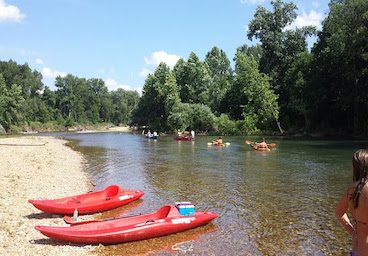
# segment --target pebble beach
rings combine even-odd
[[[21,136],[19,137],[0,137],[0,251],[0,255],[94,255],[97,247],[71,245],[50,240],[33,228],[37,225],[66,225],[61,216],[42,213],[27,201],[29,199],[46,198],[50,199],[85,193],[93,188],[87,175],[83,170],[86,163],[82,155],[65,145],[66,141],[51,137],[29,136]]]

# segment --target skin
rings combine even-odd
[[[260,148],[268,148],[268,146],[266,142],[265,143],[265,139],[262,139],[264,140],[260,143],[257,143],[257,147]]]
[[[353,202],[350,198],[350,196],[354,191],[357,183],[353,183],[348,189],[339,202],[336,208],[336,216],[339,221],[345,230],[352,236],[353,240],[353,250],[357,256],[368,256],[368,184],[365,184],[359,198],[359,206],[355,209]]]

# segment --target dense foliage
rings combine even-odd
[[[330,0],[330,12],[324,20],[322,30],[318,31],[313,27],[290,29],[289,25],[295,20],[297,7],[294,3],[275,0],[271,2],[272,8],[258,7],[249,25],[247,35],[249,39],[256,39],[259,43],[253,46],[243,45],[236,49],[233,69],[230,61],[223,50],[215,46],[206,54],[203,61],[193,52],[185,59],[180,59],[172,69],[162,62],[145,80],[141,97],[137,93],[120,89],[109,92],[101,79],[86,79],[73,76],[59,77],[55,80],[56,92],[43,87],[41,74],[37,71],[32,71],[27,64],[19,65],[12,61],[0,62],[0,123],[7,131],[14,125],[33,122],[57,122],[67,126],[77,123],[94,123],[105,122],[122,123],[148,127],[159,132],[192,129],[201,132],[214,132],[222,134],[248,134],[267,131],[301,133],[319,132],[330,134],[343,134],[368,135],[368,0]],[[318,39],[312,48],[308,49],[307,40],[313,34]]]
[[[31,70],[27,64],[19,65],[15,62],[11,60],[7,62],[0,62],[0,124],[6,131],[17,130],[16,127],[27,127],[39,128],[40,124],[49,124],[45,126],[51,129],[57,125],[67,127],[76,124],[95,124],[101,122],[105,122],[117,124],[126,124],[130,121],[132,112],[137,106],[139,99],[138,93],[121,89],[115,91],[109,92],[102,79],[89,79],[79,78],[69,74],[65,77],[57,77],[55,82],[56,90],[53,91],[43,85],[42,80],[42,76],[39,72]]]

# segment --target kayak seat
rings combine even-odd
[[[113,197],[117,196],[119,192],[120,189],[119,186],[115,185],[114,185],[107,187],[105,190],[106,201],[107,200],[108,200]],[[107,199],[108,197],[109,199]]]
[[[177,212],[176,208],[169,205],[167,205],[162,207],[156,212],[155,217],[156,219],[160,219],[168,217],[169,215],[173,215],[171,214],[172,210],[173,210]]]

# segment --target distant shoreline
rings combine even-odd
[[[97,130],[92,129],[80,130],[76,130],[77,133],[86,133],[103,132],[130,132],[133,130],[130,127],[126,126],[118,126],[114,127],[109,127],[105,129]]]

